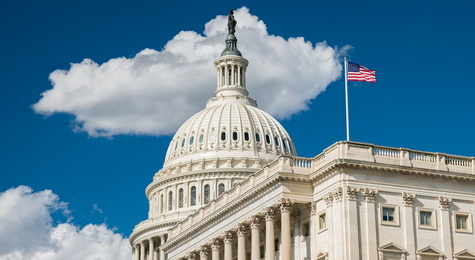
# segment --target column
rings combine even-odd
[[[219,260],[220,255],[219,251],[221,247],[221,241],[217,239],[213,239],[210,241],[212,253],[212,260]]]
[[[316,203],[317,202],[313,201],[309,204],[310,216],[310,259],[316,259],[316,241],[317,227],[316,208]]]
[[[377,226],[379,222],[376,219],[375,200],[378,190],[366,188],[362,191],[365,197],[365,201],[364,206],[366,210],[366,216],[365,231],[366,235],[361,236],[366,238],[366,243],[367,247],[361,251],[364,259],[379,259],[378,257],[377,236],[376,238],[377,232]]]
[[[223,239],[224,241],[224,260],[232,260],[233,255],[232,254],[232,244],[233,236],[231,232],[225,232]]]
[[[132,249],[132,259],[134,260],[138,260],[138,246],[139,245],[135,244]]]
[[[208,258],[209,252],[209,248],[206,246],[202,246],[200,249],[200,260],[207,260]]]
[[[281,259],[284,260],[290,260],[291,258],[291,239],[290,216],[290,211],[292,204],[289,199],[282,199],[279,206],[280,206],[281,214],[281,239],[282,243],[281,254]]]
[[[345,232],[345,236],[347,239],[347,255],[348,259],[356,259],[360,258],[359,245],[358,212],[357,198],[359,190],[358,188],[347,186],[346,189],[346,203],[347,209],[344,214],[346,215],[345,218],[348,224],[347,224]]]
[[[160,245],[162,245],[166,242],[166,238],[164,234],[163,234],[161,235],[160,236]],[[165,253],[161,248],[160,251],[160,255],[159,259],[161,260],[165,260],[166,259],[165,254]]]
[[[140,244],[141,249],[140,254],[140,260],[145,260],[145,241],[141,241]]]
[[[294,252],[292,256],[292,259],[302,259],[301,254],[301,238],[303,237],[300,220],[300,211],[293,211],[291,214],[292,219],[293,217],[294,234],[292,238],[291,236],[291,240],[293,240],[294,246]]]
[[[453,239],[450,227],[451,220],[450,219],[450,211],[449,211],[452,201],[452,199],[447,197],[439,197],[440,216],[441,226],[441,234],[440,238],[442,242],[443,247],[441,251],[447,256],[449,256],[449,257],[453,255],[453,251],[452,249],[451,242]],[[438,258],[442,260],[442,257]]]
[[[251,234],[251,260],[259,260],[260,258],[260,239],[259,232],[260,220],[257,216],[253,216],[250,220]]]
[[[414,227],[415,229],[414,222],[413,201],[415,197],[415,194],[412,194],[403,192],[402,195],[403,204],[402,211],[402,223],[404,228],[405,234],[405,249],[410,252],[408,260],[412,260],[415,259],[413,254],[416,250],[415,245],[415,236],[416,232],[414,232]]]
[[[265,255],[265,260],[274,260],[275,258],[275,246],[274,223],[275,211],[271,208],[267,208],[265,212],[266,230],[266,234]]]
[[[149,240],[149,248],[148,252],[149,254],[148,258],[149,260],[153,260],[154,244],[153,240],[152,239],[151,237]]]
[[[236,230],[238,241],[238,260],[246,260],[246,255],[245,236],[247,231],[247,227],[243,224],[238,224],[237,227],[237,232]]]

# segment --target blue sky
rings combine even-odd
[[[148,204],[143,191],[161,167],[171,135],[122,134],[98,137],[77,129],[74,115],[66,113],[53,113],[49,116],[35,112],[31,105],[39,102],[42,93],[53,88],[49,75],[56,70],[69,70],[72,63],[79,64],[87,57],[99,65],[122,56],[130,60],[144,49],[163,50],[166,44],[182,31],[194,31],[203,36],[205,24],[220,15],[227,15],[229,8],[238,9],[245,6],[266,25],[268,34],[284,38],[302,37],[313,45],[322,42],[340,52],[351,46],[344,54],[352,61],[377,71],[377,84],[349,82],[351,140],[395,147],[468,156],[474,156],[475,139],[474,135],[475,91],[473,78],[475,10],[475,1],[259,1],[71,1],[6,1],[0,2],[0,23],[2,58],[0,65],[1,76],[0,117],[2,123],[0,139],[0,192],[26,184],[35,192],[48,189],[69,205],[69,223],[81,228],[91,223],[97,225],[105,223],[117,233],[128,236],[136,224],[147,218]],[[313,157],[333,143],[345,139],[344,79],[340,78],[331,82],[316,98],[307,101],[308,110],[296,109],[281,121],[293,139],[300,156]],[[238,46],[250,63],[248,70],[252,70],[253,58],[246,54],[246,41],[240,39],[238,30]],[[53,214],[53,226],[68,221],[62,214]],[[296,86],[304,88],[306,83],[295,79]],[[211,98],[212,91],[205,90],[202,95]],[[214,78],[215,72],[210,63],[209,75]],[[218,52],[207,58],[212,60],[220,56]],[[252,97],[254,86],[248,86]],[[207,100],[192,100],[199,104]]]

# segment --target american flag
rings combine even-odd
[[[352,62],[348,62],[348,81],[360,81],[371,82],[375,83],[376,82],[375,71],[367,69],[367,68],[360,65]]]

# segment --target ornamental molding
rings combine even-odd
[[[133,245],[134,243],[134,242],[137,238],[138,237],[150,231],[151,231],[162,228],[166,228],[165,231],[174,226],[178,224],[180,221],[173,220],[175,221],[156,223],[158,224],[153,224],[146,226],[134,229],[133,233],[130,235],[129,240]],[[157,236],[159,235],[154,235]]]
[[[316,214],[316,203],[317,202],[314,201],[310,202],[307,206],[308,210],[309,210],[311,216],[317,215]]]
[[[403,205],[406,206],[413,206],[413,202],[415,198],[416,195],[415,194],[403,192],[402,195]]]
[[[336,189],[332,191],[333,198],[335,203],[341,201],[343,197],[343,191],[342,187],[337,187]]]
[[[349,186],[347,186],[346,195],[347,199],[352,200],[356,200],[357,198],[358,192],[359,194],[359,189],[355,187]]]
[[[333,202],[333,194],[334,193],[330,192],[326,194],[323,198],[327,206],[331,206]]]
[[[439,207],[444,210],[448,210],[449,209],[452,202],[452,198],[440,196],[439,199]]]
[[[378,192],[379,191],[375,189],[365,188],[363,189],[362,190],[363,194],[365,197],[365,201],[368,202],[374,202]]]

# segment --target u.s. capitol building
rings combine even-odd
[[[473,221],[475,210],[475,158],[350,142],[335,143],[313,158],[297,158],[293,140],[279,122],[256,106],[256,101],[248,96],[245,76],[248,63],[238,50],[231,14],[231,27],[225,41],[226,48],[214,63],[217,74],[217,88],[214,96],[206,104],[206,108],[188,119],[178,130],[169,145],[163,168],[154,175],[152,183],[145,189],[150,206],[148,218],[137,225],[130,237],[134,260],[174,260],[183,259],[218,260],[331,259],[335,260],[374,259],[437,259],[475,259],[475,239]]]

